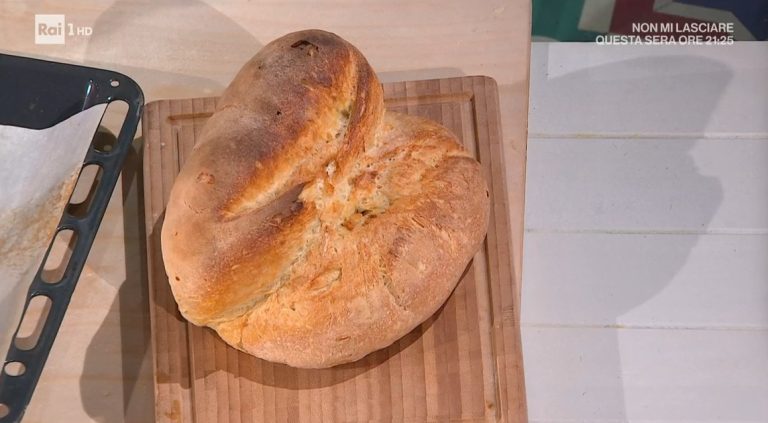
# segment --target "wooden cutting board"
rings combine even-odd
[[[154,101],[146,106],[143,122],[145,201],[156,411],[157,422],[425,422],[442,421],[465,422],[526,422],[526,413],[516,289],[519,283],[511,270],[508,205],[505,184],[497,88],[494,80],[484,77],[463,77],[435,80],[384,84],[388,109],[424,116],[442,123],[457,134],[468,149],[480,160],[491,192],[492,208],[488,237],[445,306],[425,323],[385,350],[378,351],[357,362],[323,370],[300,370],[254,358],[227,346],[212,330],[188,324],[179,314],[169,288],[161,257],[160,234],[164,210],[174,179],[195,142],[201,128],[216,106],[217,98]]]

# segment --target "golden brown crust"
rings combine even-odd
[[[162,236],[163,257],[173,292],[182,314],[193,323],[213,327],[228,344],[262,358],[299,367],[326,367],[358,359],[397,340],[434,313],[447,298],[486,233],[489,208],[487,189],[478,163],[463,150],[449,131],[431,121],[395,113],[384,114],[382,90],[373,71],[356,48],[332,33],[314,30],[289,34],[267,45],[243,68],[225,92],[219,107],[204,128],[199,141],[174,184],[166,213]]]

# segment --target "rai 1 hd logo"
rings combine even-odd
[[[90,36],[92,33],[92,28],[88,26],[77,26],[72,23],[67,23],[64,14],[35,14],[35,44],[48,45],[64,45],[67,37],[84,36]]]

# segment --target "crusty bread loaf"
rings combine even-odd
[[[239,73],[224,93],[217,110],[203,128],[198,141],[173,186],[162,229],[162,250],[169,282],[181,312],[191,323],[213,327],[227,344],[261,358],[298,367],[317,368],[353,361],[394,342],[432,315],[445,302],[485,235],[489,210],[488,192],[478,163],[459,145],[454,135],[433,121],[384,111],[382,89],[373,71],[359,51],[334,34],[316,30],[288,34],[265,46]]]

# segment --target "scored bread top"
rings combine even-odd
[[[432,315],[446,300],[486,233],[489,208],[488,192],[478,163],[459,145],[454,135],[438,124],[421,118],[384,111],[382,89],[372,69],[358,50],[338,36],[324,31],[310,30],[289,34],[265,46],[238,74],[224,94],[173,186],[162,229],[163,256],[171,287],[182,314],[194,324],[211,326],[228,344],[258,357],[299,367],[325,367],[356,360],[395,341]]]

